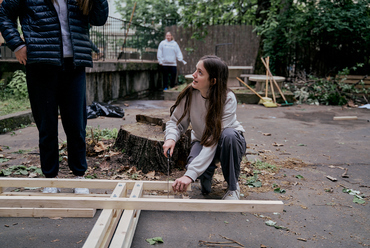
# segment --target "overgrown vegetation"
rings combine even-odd
[[[35,167],[37,166],[32,166],[28,167],[24,165],[15,165],[1,170],[0,172],[0,176],[8,176],[13,174],[14,175],[27,175],[32,172],[35,173],[42,175],[42,173],[41,168]]]
[[[30,109],[30,105],[28,97],[27,87],[26,80],[26,75],[22,70],[18,70],[13,73],[11,80],[6,85],[4,79],[0,80],[0,116],[9,114]]]
[[[328,105],[345,105],[351,101],[355,104],[360,103],[367,103],[368,99],[365,97],[370,93],[369,89],[365,87],[363,80],[359,80],[356,84],[349,84],[345,83],[346,75],[348,75],[352,72],[356,71],[358,67],[362,67],[364,65],[359,63],[356,67],[346,68],[339,72],[336,76],[332,77],[324,78],[318,78],[310,75],[305,78],[301,78],[299,85],[293,85],[292,89],[299,104],[305,103],[319,105],[319,104]]]
[[[86,129],[86,138],[89,139],[94,139],[97,143],[99,140],[103,140],[116,139],[118,134],[118,130],[116,128],[110,129],[106,128],[102,129],[100,129],[100,126],[96,127],[87,126]]]

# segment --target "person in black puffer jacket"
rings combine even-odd
[[[92,67],[91,43],[89,37],[89,24],[97,26],[104,25],[108,16],[108,5],[107,0],[3,0],[0,7],[0,30],[9,48],[14,51],[17,59],[20,63],[26,66],[26,77],[32,112],[39,132],[39,144],[41,167],[46,178],[56,178],[59,170],[58,135],[58,107],[61,115],[63,127],[67,137],[68,165],[76,177],[82,179],[87,169],[86,154],[85,130],[87,121],[86,114],[86,82],[85,67]],[[52,187],[45,187],[43,193],[58,193],[59,189]],[[88,189],[82,188],[76,188],[74,193],[89,194]],[[17,30],[17,21],[18,16],[22,28],[23,38]]]

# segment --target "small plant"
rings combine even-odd
[[[254,187],[259,188],[257,187],[262,187],[262,182],[258,179],[258,175],[256,174],[254,174],[254,176],[248,178],[246,183],[244,184],[247,185],[250,187]]]
[[[21,99],[26,98],[28,97],[27,84],[26,79],[26,75],[22,70],[18,70],[16,71],[15,71],[11,80],[7,86],[15,97],[16,98]]]
[[[28,175],[30,171],[31,172],[34,172],[38,174],[42,175],[42,173],[41,168],[36,168],[38,167],[32,166],[28,167],[23,165],[15,165],[8,168],[0,170],[0,176],[7,176],[12,174],[17,175]]]
[[[116,128],[110,129],[104,128],[106,129],[100,129],[100,125],[96,128],[90,127],[92,126],[87,126],[86,129],[86,138],[92,138],[96,141],[103,140],[101,139],[107,140],[112,139],[116,139],[118,134],[118,130]]]
[[[266,162],[263,162],[258,160],[256,161],[251,164],[255,169],[260,170],[274,171],[276,170],[276,166],[274,165],[272,165]]]

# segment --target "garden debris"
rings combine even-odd
[[[348,169],[346,168],[345,167],[345,171],[342,175],[342,178],[349,178],[348,174],[347,176]]]
[[[271,136],[271,133],[261,133],[265,136]]]
[[[124,110],[121,108],[120,107],[109,104],[98,102],[92,102],[92,104],[88,106],[87,107],[87,119],[97,118],[99,116],[118,117],[122,118],[123,116],[124,118]]]
[[[288,231],[289,229],[285,227],[276,225],[276,222],[272,221],[273,220],[269,220],[264,223],[269,226],[274,227],[277,229],[287,230]]]
[[[307,242],[307,239],[301,238],[297,238],[297,240]]]
[[[145,240],[151,245],[155,245],[157,243],[164,243],[163,239],[161,238],[163,237],[156,237],[152,238],[149,238]]]
[[[359,118],[356,116],[335,116],[334,115],[333,120],[356,120]]]
[[[285,145],[281,144],[275,142],[271,145],[278,147],[284,146]]]
[[[360,204],[364,204],[366,203],[365,200],[363,200],[364,197],[359,195],[362,193],[360,191],[352,190],[354,189],[349,189],[343,186],[344,185],[339,185],[343,187],[342,191],[343,193],[347,193],[354,196],[353,201],[355,203]]]
[[[335,178],[330,176],[326,176],[328,179],[334,182],[337,181],[337,178]]]

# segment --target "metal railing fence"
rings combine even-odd
[[[156,60],[156,54],[158,46],[161,40],[163,40],[164,34],[160,31],[133,23],[129,24],[129,22],[113,17],[108,17],[106,24],[102,26],[92,26],[90,30],[90,37],[94,51],[93,56],[94,60],[116,59],[129,59],[152,60]]]

